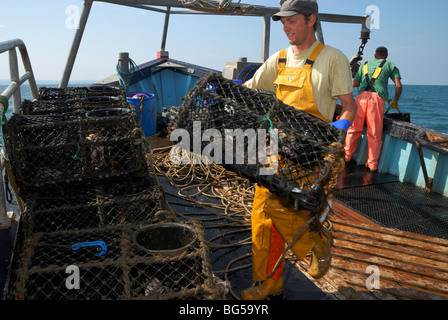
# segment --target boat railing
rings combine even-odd
[[[434,151],[445,154],[448,154],[448,134],[446,137],[442,137],[439,132],[438,139],[439,140],[429,140],[427,137],[427,133],[426,131],[422,131],[416,135],[415,140],[416,144],[427,148]]]
[[[9,56],[10,84],[1,94],[0,106],[2,107],[2,112],[5,113],[8,106],[8,101],[12,96],[13,102],[13,113],[20,113],[22,102],[21,91],[20,89],[21,85],[28,81],[30,86],[31,92],[34,99],[38,99],[38,91],[27,49],[23,41],[19,39],[13,39],[6,41],[0,42],[0,54],[8,52]],[[0,228],[11,226],[11,218],[7,212],[5,198],[5,193],[3,181],[3,172],[5,161],[4,145],[2,145],[2,150],[0,166]],[[24,74],[20,77],[19,70],[19,66],[17,52],[17,48],[20,53],[24,69]],[[3,131],[0,132],[3,141]],[[3,113],[1,117],[3,119]]]
[[[422,170],[423,175],[425,182],[425,189],[429,191],[432,189],[433,179],[429,177],[424,158],[423,153],[422,146],[433,151],[444,154],[448,154],[448,136],[444,136],[438,135],[436,139],[429,139],[427,131],[420,131],[415,137],[415,143],[417,150]]]
[[[38,99],[38,91],[31,65],[27,49],[23,41],[19,39],[12,39],[4,42],[0,42],[0,55],[8,51],[9,53],[10,85],[0,94],[8,99],[13,97],[14,113],[20,113],[21,107],[21,95],[20,86],[28,80],[32,95],[34,99]],[[21,77],[19,74],[19,68],[16,48],[20,52],[25,72]]]

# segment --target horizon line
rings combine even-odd
[[[92,84],[99,81],[100,80],[69,80],[69,83],[90,83]],[[426,86],[424,85],[431,86],[448,86],[448,84],[423,84],[403,83],[403,86],[408,85],[417,85]],[[50,83],[58,83],[61,81],[59,80],[36,80],[36,83],[45,83],[43,82]],[[11,80],[7,79],[0,79],[0,85],[9,85]],[[26,80],[26,82],[21,85],[29,85]],[[395,85],[392,83],[387,84],[391,86]]]

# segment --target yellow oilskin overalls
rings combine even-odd
[[[284,242],[289,243],[299,229],[308,219],[308,210],[297,211],[287,199],[270,193],[268,189],[257,185],[255,192],[251,216],[252,226],[252,265],[254,281],[264,281],[273,269],[284,249]],[[323,44],[318,44],[302,68],[286,67],[286,50],[280,51],[276,82],[277,88],[276,95],[278,99],[289,105],[329,122],[319,111],[314,99],[311,81],[311,74],[314,61],[324,46]],[[313,248],[315,235],[306,228],[302,233],[301,237],[297,239],[292,249],[298,259],[303,259],[309,251]],[[281,263],[271,278],[275,280],[280,279],[283,274],[284,261]]]

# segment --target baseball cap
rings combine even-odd
[[[314,0],[286,0],[281,6],[280,11],[272,16],[273,21],[278,21],[283,17],[287,17],[299,14],[309,15],[312,14],[318,15],[318,3]]]

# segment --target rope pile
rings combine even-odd
[[[239,176],[235,173],[227,170],[218,164],[206,164],[201,160],[199,164],[195,164],[194,158],[197,157],[194,153],[189,153],[189,161],[185,164],[173,164],[170,158],[171,147],[153,149],[154,168],[156,172],[168,178],[171,184],[175,186],[178,192],[175,196],[193,201],[197,204],[219,209],[228,217],[236,215],[250,219],[254,189],[254,184],[245,178]],[[196,198],[203,196],[219,201],[221,204],[212,204],[208,199],[202,200]]]

